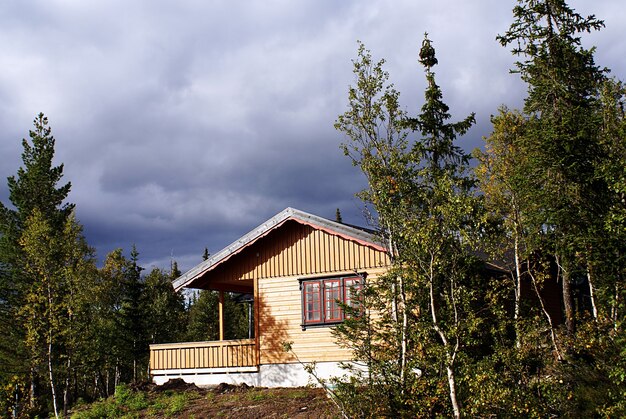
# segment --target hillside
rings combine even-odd
[[[150,384],[142,384],[135,386],[119,386],[114,396],[108,399],[79,407],[72,412],[71,417],[78,419],[101,418],[194,418],[198,419],[219,417],[232,418],[332,418],[338,416],[335,407],[321,388],[260,388],[222,384],[212,389],[199,388],[192,384],[187,384],[180,380],[172,380],[161,386]]]

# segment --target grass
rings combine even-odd
[[[167,391],[159,395],[153,400],[149,400],[144,392],[138,392],[134,391],[125,385],[121,385],[116,388],[115,395],[106,399],[96,402],[84,410],[78,411],[72,415],[72,419],[93,419],[114,418],[131,419],[143,417],[142,413],[148,416],[164,415],[167,417],[175,417],[185,409],[189,401],[199,397],[198,393],[191,392],[175,393],[177,392]]]
[[[301,389],[294,389],[294,390],[288,393],[287,397],[291,399],[295,399],[306,398],[309,394],[307,390]]]
[[[256,402],[268,399],[273,397],[273,394],[267,392],[255,391],[251,391],[246,394],[247,399],[251,401],[256,401]]]

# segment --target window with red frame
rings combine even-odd
[[[359,301],[356,296],[362,288],[362,279],[358,276],[350,276],[348,277],[340,277],[305,280],[301,280],[302,300],[302,328],[304,329],[308,326],[312,326],[334,324],[340,323],[347,317],[341,305],[342,304],[352,307],[358,307]]]

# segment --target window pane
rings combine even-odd
[[[305,322],[319,322],[321,319],[321,312],[320,289],[320,285],[317,281],[312,283],[305,283]]]
[[[351,278],[349,279],[345,279],[344,283],[345,285],[345,304],[351,307],[355,308],[359,306],[360,304],[358,293],[361,291],[361,283],[359,278]]]
[[[338,280],[328,280],[324,282],[325,292],[325,321],[341,321],[341,309],[338,302],[341,298],[340,281]]]

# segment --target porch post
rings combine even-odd
[[[219,339],[220,341],[224,340],[224,312],[223,308],[224,304],[224,292],[221,290],[219,290],[219,305],[218,303],[219,311]]]
[[[248,338],[251,339],[253,334],[253,302],[248,302]]]

